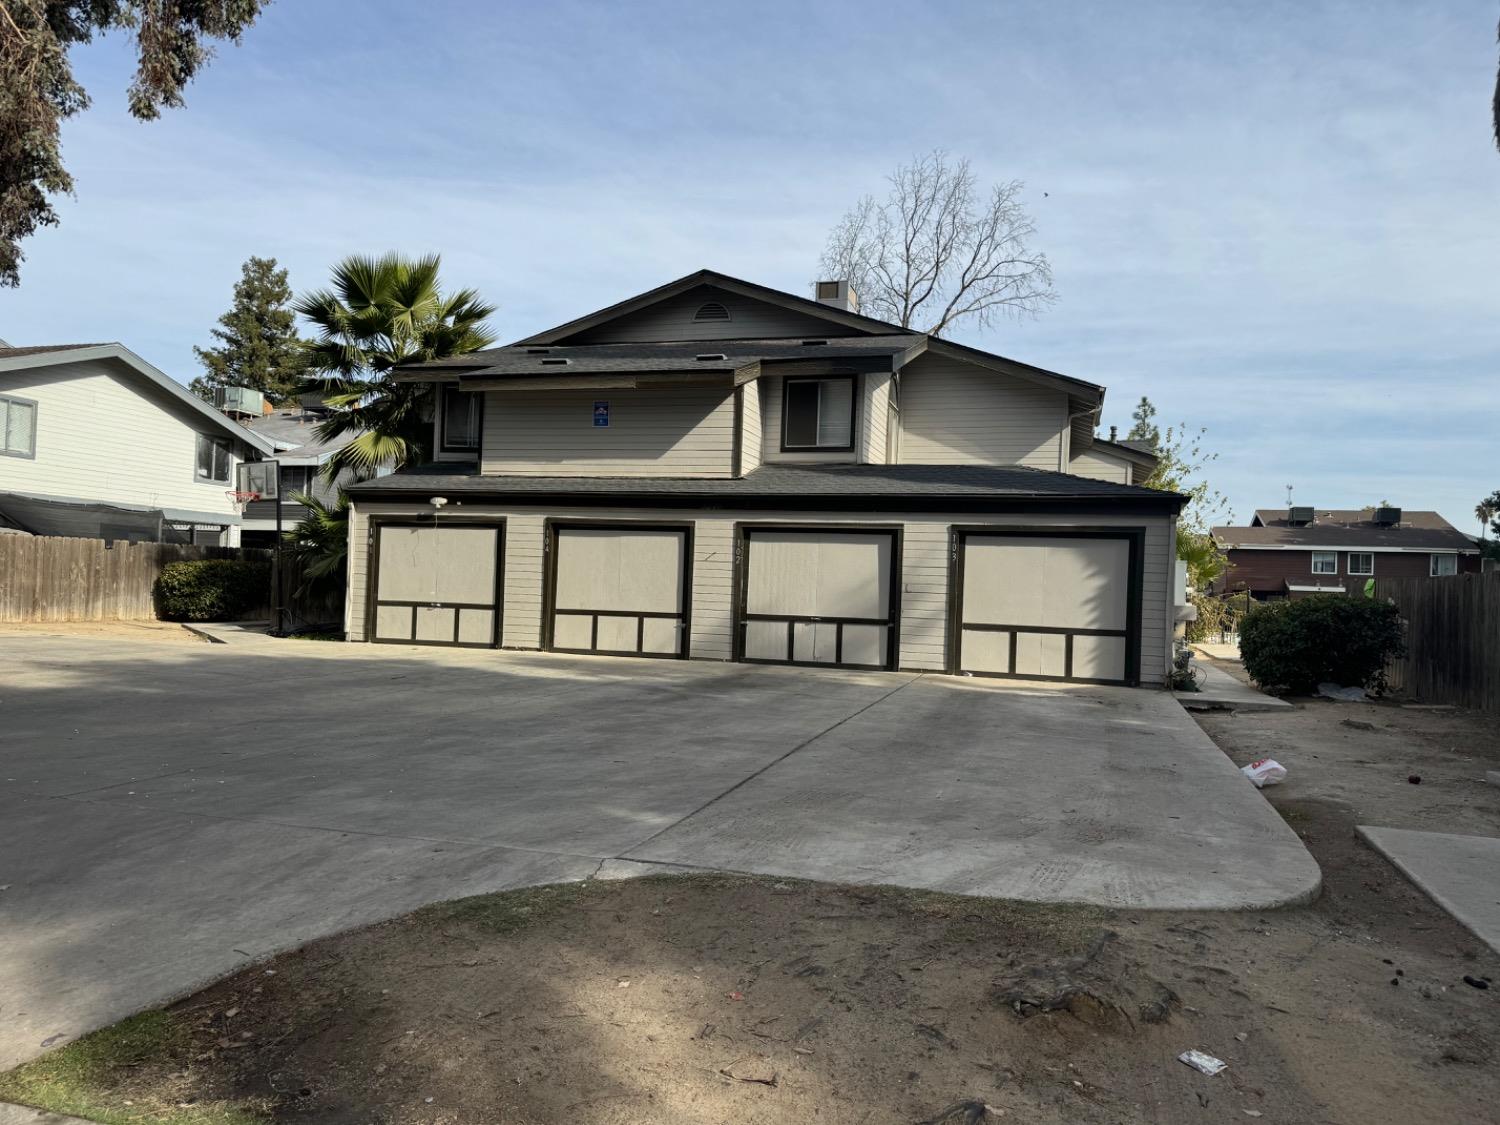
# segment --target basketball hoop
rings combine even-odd
[[[260,498],[260,493],[255,491],[226,490],[226,495],[237,510],[242,512],[247,503]]]

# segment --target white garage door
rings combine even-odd
[[[372,639],[382,642],[491,647],[498,645],[500,617],[498,601],[503,529],[500,525],[468,526],[427,526],[379,524],[376,529]]]
[[[667,657],[687,656],[688,557],[690,533],[684,528],[614,525],[596,526],[555,526],[552,533],[552,591],[549,647],[555,651]]]
[[[744,530],[742,596],[738,625],[740,658],[747,661],[893,669],[896,659],[895,599],[893,594],[897,557],[894,531],[855,532],[751,527]]]
[[[959,596],[957,607],[957,671],[1004,676],[1125,683],[1137,679],[1135,630],[1132,623],[1137,599],[1131,587],[1139,581],[1133,560],[1139,551],[1138,541],[1127,533],[1094,532],[1063,535],[956,531]]]

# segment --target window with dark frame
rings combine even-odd
[[[36,412],[37,408],[34,402],[0,395],[0,454],[29,458],[35,455]]]
[[[840,376],[824,378],[786,378],[783,385],[783,416],[782,447],[783,451],[836,452],[853,450],[855,377]]]
[[[231,447],[229,441],[202,434],[197,434],[195,477],[198,481],[228,483],[230,479],[232,455]]]
[[[1365,552],[1351,552],[1348,557],[1348,573],[1352,576],[1374,576],[1373,553]]]
[[[479,450],[483,399],[483,394],[461,391],[455,384],[446,384],[442,386],[441,405],[442,431],[441,446],[442,452],[472,452]]]

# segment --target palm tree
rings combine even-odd
[[[1500,514],[1500,492],[1495,495],[1482,501],[1476,506],[1474,513],[1481,525],[1481,543],[1486,540],[1486,531]]]
[[[300,580],[297,591],[298,596],[331,595],[340,589],[345,578],[348,543],[349,498],[341,488],[335,503],[327,503],[309,494],[295,493],[291,497],[294,502],[308,507],[308,514],[283,535],[286,552],[298,566]]]
[[[428,385],[394,382],[389,375],[396,366],[467,353],[490,346],[498,338],[484,323],[495,309],[470,288],[445,296],[439,282],[440,257],[435,254],[413,259],[390,253],[378,257],[350,256],[333,267],[331,287],[301,296],[293,307],[318,330],[308,345],[309,388],[322,393],[333,414],[316,429],[319,440],[329,441],[355,430],[359,435],[331,457],[323,470],[330,481],[347,467],[360,477],[372,476],[380,466],[398,467],[421,459],[429,451],[431,427]]]

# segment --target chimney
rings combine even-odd
[[[858,300],[857,295],[847,280],[827,280],[815,282],[815,298],[820,303],[849,312],[858,312]]]

